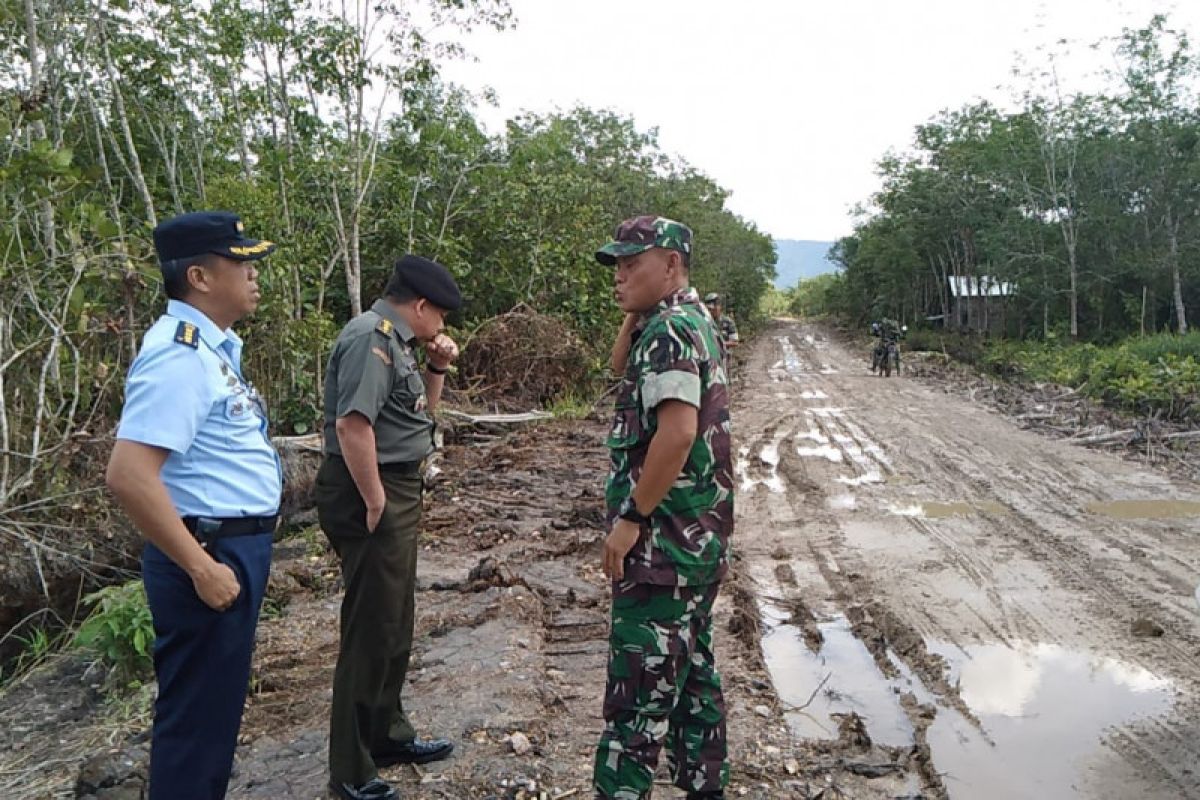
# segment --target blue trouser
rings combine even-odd
[[[226,795],[249,679],[256,624],[270,569],[272,535],[265,533],[220,539],[210,544],[209,553],[234,571],[242,590],[234,604],[224,612],[214,611],[199,598],[188,575],[152,544],[146,544],[142,558],[144,583],[155,628],[154,663],[158,686],[152,733],[149,800],[221,800]]]

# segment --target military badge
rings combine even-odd
[[[370,350],[381,359],[386,366],[392,366],[393,362],[389,354],[379,347],[373,346]]]
[[[185,345],[197,350],[199,343],[198,330],[197,326],[192,323],[185,321],[180,321],[175,333],[174,342]]]

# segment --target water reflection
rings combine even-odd
[[[1200,516],[1200,502],[1195,501],[1162,499],[1160,500],[1126,500],[1090,503],[1086,508],[1089,512],[1120,519],[1170,519],[1194,516]]]
[[[882,743],[906,747],[914,742],[911,725],[899,702],[899,693],[912,691],[919,702],[935,704],[938,712],[927,734],[935,768],[942,777],[952,800],[1010,800],[1014,798],[1157,798],[1170,796],[1105,746],[1106,736],[1118,727],[1171,711],[1176,691],[1172,682],[1137,665],[1102,655],[1043,643],[958,645],[926,639],[927,650],[945,658],[949,680],[980,724],[976,725],[934,696],[894,653],[888,653],[899,677],[885,677],[843,616],[817,625],[824,639],[819,654],[807,649],[800,632],[781,609],[765,602],[761,608],[769,627],[762,640],[765,659],[780,699],[791,706],[808,706],[785,714],[794,735],[801,738],[835,738],[837,727],[832,715],[854,710],[866,720],[870,736]]]
[[[1055,644],[975,645],[962,648],[930,640],[929,649],[942,655],[950,663],[951,683],[957,682],[964,702],[978,718],[987,738],[957,715],[942,708],[928,733],[936,768],[945,774],[951,797],[984,800],[1018,797],[1093,797],[1086,787],[1102,780],[1103,768],[1112,758],[1101,742],[1107,730],[1143,717],[1166,713],[1172,705],[1173,683],[1141,667],[1092,653],[1071,650]]]

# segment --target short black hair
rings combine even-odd
[[[164,261],[161,265],[164,292],[169,299],[184,301],[190,289],[190,285],[187,279],[187,272],[189,267],[195,265],[207,268],[215,268],[218,264],[218,256],[211,253],[204,253],[196,255]]]
[[[406,303],[419,297],[402,279],[396,270],[393,272],[385,288],[384,295],[389,298],[398,303]]]

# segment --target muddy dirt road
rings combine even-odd
[[[740,447],[737,547],[758,588],[765,619],[764,651],[783,704],[805,708],[786,714],[793,731],[804,740],[837,737],[838,715],[855,712],[876,744],[915,748],[923,755],[912,774],[894,776],[898,786],[923,784],[920,792],[954,798],[1200,798],[1200,609],[1193,594],[1200,572],[1200,486],[1182,483],[1109,456],[1026,432],[996,413],[905,377],[884,379],[869,374],[866,354],[831,340],[818,327],[781,321],[757,340],[743,364],[734,412]]]

